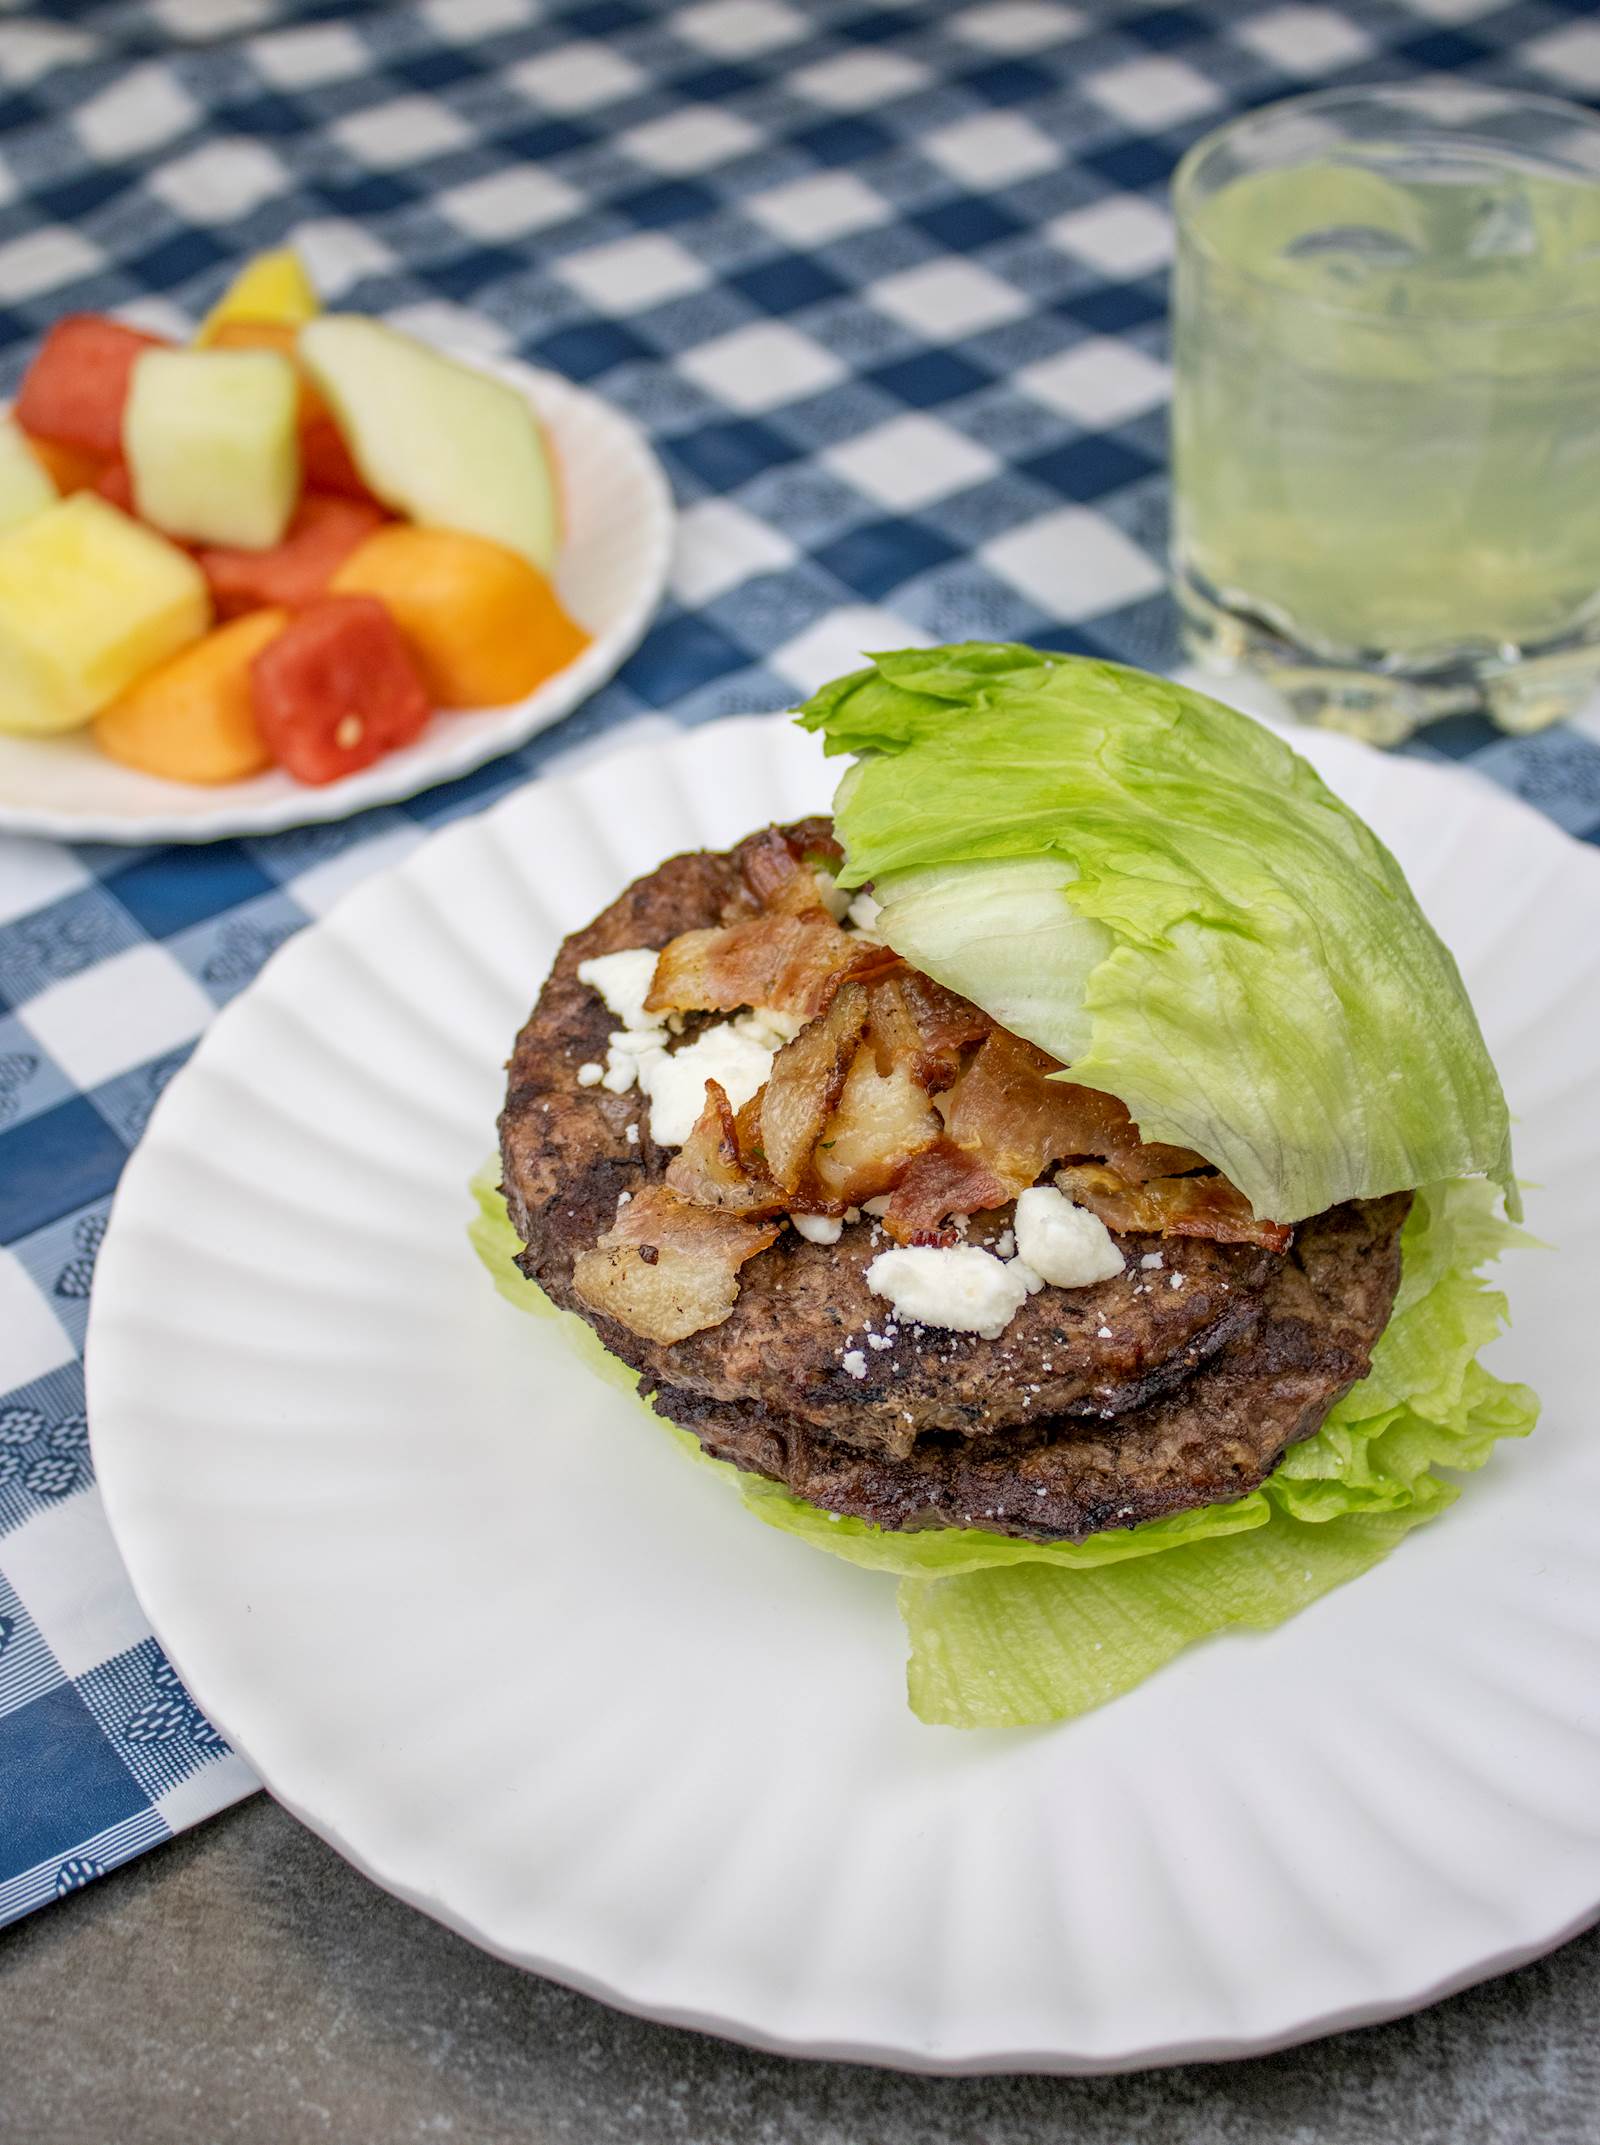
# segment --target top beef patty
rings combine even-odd
[[[1339,1393],[1361,1375],[1393,1301],[1404,1200],[1302,1226],[1290,1255],[1184,1237],[1117,1236],[1126,1268],[1111,1280],[1069,1291],[1046,1287],[1025,1303],[999,1338],[896,1326],[887,1305],[867,1288],[864,1270],[885,1242],[869,1219],[847,1226],[837,1245],[813,1244],[790,1230],[742,1269],[738,1299],[723,1322],[668,1346],[648,1340],[584,1304],[572,1289],[573,1260],[612,1225],[621,1195],[660,1181],[673,1154],[651,1142],[645,1098],[577,1084],[578,1066],[604,1057],[613,1016],[576,974],[580,962],[630,946],[660,947],[680,932],[736,920],[750,910],[737,853],[681,855],[632,885],[592,925],[568,938],[512,1057],[500,1138],[508,1211],[526,1246],[521,1265],[556,1303],[583,1316],[612,1351],[639,1371],[667,1414],[693,1425],[709,1447],[836,1509],[863,1510],[892,1526],[951,1519],[958,1505],[1006,1506],[979,1523],[1058,1535],[1109,1523],[1087,1515],[1128,1505],[1128,1486],[1104,1457],[1119,1448],[1138,1465],[1137,1516],[1237,1492],[1205,1485],[1261,1478],[1290,1439],[1313,1430]],[[1196,1467],[1170,1421],[1197,1384],[1227,1416],[1227,1464]],[[1040,1451],[1071,1445],[1079,1464],[1040,1492]],[[990,1243],[1010,1222],[1007,1208],[976,1217],[969,1240]],[[1278,1363],[1278,1403],[1243,1370]],[[996,1485],[1028,1469],[1024,1506]],[[1242,1418],[1254,1416],[1258,1435],[1241,1437]],[[803,839],[827,823],[790,829]]]

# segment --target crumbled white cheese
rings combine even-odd
[[[992,1248],[996,1255],[1004,1259],[1010,1259],[1015,1255],[1017,1247],[1015,1233],[1009,1226],[1002,1231],[993,1244]]]
[[[577,980],[596,991],[625,1029],[636,1030],[662,1027],[665,1016],[646,1012],[644,1002],[653,980],[658,954],[648,948],[629,948],[588,960],[578,965]]]
[[[666,1051],[637,1059],[639,1084],[650,1100],[652,1137],[659,1146],[681,1146],[688,1137],[705,1104],[705,1083],[709,1077],[719,1081],[735,1111],[753,1096],[769,1076],[773,1050],[754,1038],[741,1019],[709,1027],[692,1043],[669,1055]]]
[[[602,1085],[610,1093],[621,1094],[638,1085],[651,1102],[651,1136],[661,1146],[682,1146],[704,1106],[706,1078],[718,1079],[735,1110],[751,1098],[767,1079],[774,1053],[801,1030],[803,1020],[779,1009],[757,1008],[706,1029],[692,1044],[670,1053],[668,1037],[682,1026],[673,1016],[651,1013],[644,1007],[659,956],[648,948],[630,948],[581,963],[577,979],[597,992],[622,1025],[609,1035],[606,1066],[584,1066],[578,1076],[581,1086]]]
[[[625,1129],[625,1137],[628,1145],[638,1145],[640,1136],[638,1123],[629,1123]]]
[[[869,1289],[889,1300],[898,1318],[923,1325],[976,1333],[989,1340],[997,1339],[1039,1279],[1019,1261],[1004,1262],[974,1245],[943,1248],[921,1246],[891,1249],[878,1255],[865,1270]]]
[[[845,914],[849,922],[861,933],[875,935],[877,922],[881,912],[882,906],[870,891],[862,890],[849,901]]]
[[[882,1194],[862,1202],[862,1211],[870,1216],[880,1217],[888,1213],[891,1203],[891,1194]]]
[[[1045,1186],[1022,1191],[1016,1202],[1015,1233],[1019,1255],[1050,1285],[1069,1289],[1087,1286],[1121,1273],[1125,1263],[1103,1222],[1088,1210],[1074,1205],[1056,1188]]]
[[[859,1350],[850,1350],[841,1357],[842,1367],[848,1375],[859,1381],[866,1377],[867,1369],[865,1354]]]
[[[797,1232],[808,1241],[817,1244],[830,1245],[838,1242],[842,1234],[843,1224],[839,1218],[812,1214],[795,1214],[790,1217]]]
[[[1162,1268],[1164,1261],[1163,1255],[1159,1250],[1142,1256],[1140,1262],[1141,1268],[1147,1270],[1156,1270]]]
[[[1185,1277],[1180,1273],[1174,1273],[1169,1278],[1169,1285],[1173,1290],[1181,1289],[1185,1284]]]

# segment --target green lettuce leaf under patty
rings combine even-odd
[[[1074,1082],[1111,1092],[1127,1105],[1145,1138],[1193,1148],[1229,1176],[1263,1217],[1290,1223],[1350,1199],[1485,1173],[1518,1212],[1505,1101],[1457,969],[1385,847],[1278,735],[1199,693],[1122,666],[995,643],[887,653],[815,695],[800,715],[834,753],[858,753],[834,804],[848,887],[871,881],[884,910],[875,928],[909,961],[1063,1061]]]
[[[1497,1218],[1495,1190],[1481,1180],[1437,1183],[1418,1193],[1402,1237],[1402,1279],[1393,1319],[1375,1347],[1371,1373],[1333,1409],[1317,1434],[1292,1448],[1266,1483],[1245,1498],[1067,1544],[1036,1545],[971,1529],[889,1533],[854,1518],[833,1519],[769,1482],[705,1457],[693,1435],[649,1411],[686,1451],[727,1479],[758,1518],[850,1562],[896,1575],[909,1642],[908,1697],[924,1722],[963,1727],[1012,1727],[1067,1719],[1122,1693],[1194,1641],[1232,1628],[1267,1629],[1382,1559],[1412,1527],[1438,1514],[1459,1494],[1451,1472],[1481,1467],[1498,1438],[1526,1435],[1538,1416],[1535,1395],[1484,1370],[1476,1354],[1505,1324],[1506,1302],[1474,1269],[1527,1237]],[[469,1232],[498,1289],[518,1307],[555,1320],[566,1338],[607,1381],[636,1392],[637,1376],[610,1354],[585,1322],[558,1310],[514,1265],[520,1246],[498,1191],[498,1166],[491,1162],[472,1183],[479,1210]]]

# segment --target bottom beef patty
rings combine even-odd
[[[586,1306],[572,1288],[573,1261],[612,1223],[620,1195],[661,1180],[672,1154],[650,1141],[648,1107],[636,1090],[619,1095],[578,1084],[578,1065],[603,1057],[612,1017],[575,975],[581,961],[628,946],[660,947],[680,932],[735,919],[741,910],[738,852],[677,857],[631,887],[591,925],[567,939],[513,1054],[500,1128],[504,1187],[526,1274],[637,1370],[658,1411],[693,1430],[710,1454],[779,1483],[818,1507],[890,1527],[972,1526],[1037,1540],[1071,1539],[1243,1495],[1365,1374],[1399,1285],[1399,1238],[1410,1195],[1342,1206],[1299,1225],[1288,1253],[1179,1237],[1117,1236],[1126,1271],[1090,1288],[1040,1290],[998,1338],[895,1326],[863,1275],[882,1242],[870,1220],[848,1226],[837,1245],[813,1244],[789,1231],[742,1270],[740,1296],[726,1321],[669,1346],[648,1341]],[[975,1218],[970,1241],[991,1243],[1012,1218],[1004,1207]]]

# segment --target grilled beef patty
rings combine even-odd
[[[1118,1235],[1124,1273],[1082,1290],[1043,1289],[1028,1299],[999,1338],[895,1325],[889,1306],[866,1287],[865,1269],[887,1242],[869,1219],[847,1226],[837,1245],[813,1244],[790,1231],[741,1270],[739,1298],[723,1323],[668,1346],[646,1340],[582,1303],[572,1288],[572,1262],[612,1224],[620,1195],[660,1180],[675,1151],[654,1146],[644,1097],[577,1085],[578,1066],[604,1057],[613,1016],[575,973],[583,960],[750,914],[737,852],[681,855],[635,883],[588,927],[568,938],[514,1051],[500,1128],[504,1189],[527,1275],[640,1373],[659,1410],[694,1430],[709,1452],[779,1481],[817,1505],[895,1526],[970,1524],[1041,1539],[1068,1538],[1241,1494],[1268,1473],[1287,1444],[1314,1431],[1338,1396],[1363,1375],[1397,1287],[1405,1197],[1338,1209],[1301,1225],[1289,1255],[1191,1238]],[[1012,1219],[1009,1207],[975,1217],[969,1241],[990,1244]],[[816,820],[789,830],[804,839],[829,825]]]

